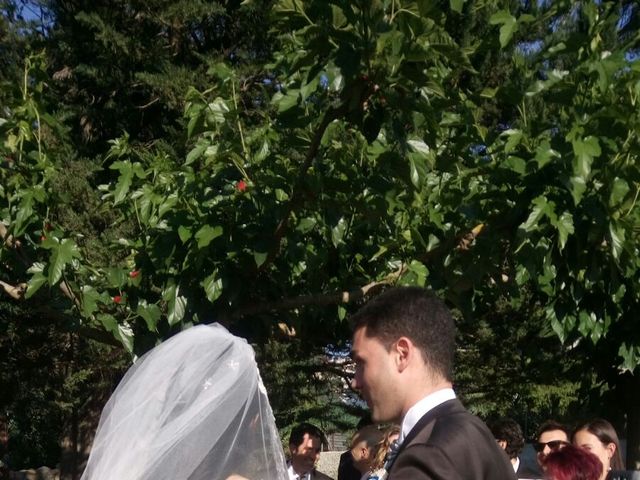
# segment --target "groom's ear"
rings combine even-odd
[[[400,373],[405,370],[408,365],[412,355],[416,353],[412,352],[415,348],[410,340],[406,337],[401,337],[393,344],[392,348],[394,352],[396,361],[396,365]]]

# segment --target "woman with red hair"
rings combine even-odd
[[[559,450],[554,451],[545,457],[542,465],[545,480],[599,480],[602,472],[602,464],[598,457],[588,451],[572,445],[568,445]]]

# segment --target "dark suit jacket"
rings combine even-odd
[[[313,480],[333,480],[332,478],[327,475],[320,472],[314,469],[312,473],[311,478]]]
[[[544,476],[539,469],[533,468],[531,466],[527,465],[523,462],[522,458],[520,458],[520,464],[518,470],[516,471],[516,475],[518,479],[540,479]]]
[[[607,480],[635,480],[640,479],[640,471],[624,470],[611,470],[607,476]]]
[[[349,449],[340,456],[338,471],[338,480],[358,480],[362,477],[362,473],[357,470],[353,464],[353,457]]]
[[[388,480],[516,480],[515,472],[506,454],[498,445],[490,431],[482,421],[467,411],[456,398],[445,402],[430,411],[421,418],[402,443],[397,457],[390,469]]]

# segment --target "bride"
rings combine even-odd
[[[211,480],[246,477],[252,480],[286,480],[288,476],[283,452],[270,405],[256,365],[252,348],[242,339],[232,335],[219,324],[194,326],[176,335],[147,353],[130,368],[104,408],[88,462],[81,480]]]

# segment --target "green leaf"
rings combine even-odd
[[[285,96],[279,92],[275,94],[273,98],[272,103],[276,104],[278,108],[278,113],[282,113],[287,111],[294,107],[298,104],[299,92],[298,90],[289,90]]]
[[[524,133],[520,130],[514,129],[508,129],[501,134],[501,136],[508,136],[508,139],[505,145],[504,150],[505,153],[509,153],[513,151],[521,142]]]
[[[415,140],[408,140],[407,143],[411,149],[415,152],[419,153],[426,157],[430,154],[430,149],[428,145],[423,141],[414,139]]]
[[[371,258],[369,261],[374,261],[382,255],[388,251],[388,247],[384,245],[381,245],[378,250]]]
[[[481,91],[480,96],[484,98],[490,98],[488,99],[494,98],[498,90],[498,88],[492,88],[486,87],[488,88],[485,88]]]
[[[119,324],[117,328],[117,337],[121,342],[127,351],[131,353],[133,350],[134,336],[132,328],[130,327],[128,323],[123,324]]]
[[[629,184],[624,180],[616,176],[612,183],[610,196],[609,197],[609,207],[615,207],[622,203],[627,194],[630,190]]]
[[[110,167],[109,169],[118,170],[120,173],[113,195],[114,195],[114,204],[117,204],[124,200],[128,193],[131,186],[134,172],[131,162],[127,160],[128,161],[115,161]]]
[[[556,151],[552,149],[550,143],[547,141],[542,142],[536,150],[536,154],[535,159],[538,165],[539,170],[547,164],[554,158],[559,158],[560,154]]]
[[[415,153],[410,153],[408,157],[410,168],[410,178],[412,183],[416,189],[422,189],[423,183],[427,176],[428,170],[423,156]]]
[[[347,223],[343,216],[341,217],[338,222],[331,230],[331,238],[333,245],[337,248],[339,244],[343,242],[343,238],[347,227]]]
[[[229,79],[233,76],[235,72],[228,66],[224,62],[219,62],[210,66],[208,70],[207,69],[207,74],[211,75],[215,77],[220,80],[225,81]]]
[[[589,136],[583,139],[575,138],[572,142],[574,153],[574,175],[585,180],[586,181],[590,175],[593,159],[601,154],[601,150],[598,139],[592,136]]]
[[[584,178],[580,177],[572,177],[569,182],[570,191],[576,206],[581,202],[583,196],[586,191],[586,183]]]
[[[182,225],[178,227],[178,234],[180,239],[183,244],[187,242],[192,236],[192,233],[190,229]]]
[[[214,122],[218,124],[224,124],[226,120],[225,115],[230,111],[228,106],[224,99],[217,97],[208,106],[213,115],[212,116]]]
[[[458,13],[462,13],[463,6],[466,0],[450,0],[450,4],[451,10],[452,10]]]
[[[203,144],[199,145],[198,145],[190,151],[187,155],[186,160],[184,164],[185,166],[189,165],[201,157],[208,147],[207,145]]]
[[[317,222],[315,218],[310,217],[306,217],[301,219],[296,227],[296,230],[300,231],[302,233],[307,233],[312,230],[316,226]]]
[[[640,347],[636,345],[628,345],[627,342],[623,342],[619,347],[618,354],[623,360],[621,367],[623,373],[626,372],[632,372],[635,370],[636,366],[640,364]]]
[[[615,259],[619,261],[619,259],[624,247],[625,237],[625,231],[624,227],[620,224],[616,222],[611,222],[609,225],[609,234],[612,254]]]
[[[217,276],[219,272],[215,271],[213,273],[205,278],[201,284],[205,291],[206,296],[210,303],[214,303],[221,295],[223,290],[223,286],[222,279]]]
[[[19,208],[14,223],[14,234],[16,237],[22,235],[32,219],[33,212],[34,196],[33,190],[31,188],[23,195],[19,205]]]
[[[526,169],[527,163],[523,158],[515,156],[510,156],[505,160],[504,165],[505,167],[519,174],[519,175],[523,175],[526,173]]]
[[[549,90],[567,76],[569,75],[569,71],[563,70],[559,70],[555,69],[551,71],[546,73],[548,79],[544,80],[538,80],[527,90],[526,95],[529,96],[534,96],[542,92]]]
[[[283,202],[288,200],[289,199],[289,195],[283,190],[278,188],[278,189],[275,190],[275,194],[276,198],[279,202]]]
[[[545,308],[545,316],[547,320],[550,324],[553,330],[563,344],[566,339],[566,334],[564,326],[557,317],[553,303]]]
[[[119,289],[124,286],[127,281],[128,276],[127,271],[121,268],[107,268],[105,271],[109,285],[110,287]]]
[[[424,287],[429,273],[427,267],[422,263],[416,260],[412,260],[408,266],[406,272],[403,276],[401,283],[405,285],[419,286]]]
[[[39,272],[35,272],[29,280],[27,289],[25,293],[25,299],[28,299],[34,295],[39,289],[47,280],[47,279],[41,271]]]
[[[428,241],[426,249],[426,252],[429,252],[435,249],[436,247],[440,245],[440,239],[436,236],[432,234],[429,234]]]
[[[158,213],[157,215],[159,219],[163,217],[166,213],[172,210],[178,203],[178,197],[177,193],[172,193],[169,195],[164,197],[162,201],[158,204]]]
[[[196,134],[200,133],[204,126],[204,119],[203,115],[199,113],[190,117],[187,126],[187,138],[190,139]]]
[[[559,234],[558,239],[559,246],[560,250],[563,250],[566,244],[569,235],[574,234],[574,229],[573,216],[569,212],[565,211],[561,215],[557,220],[551,218],[551,223],[555,226]]]
[[[547,199],[543,196],[539,196],[532,201],[533,207],[529,216],[525,222],[521,227],[524,231],[529,232],[537,228],[539,220],[543,217],[548,210],[548,203]]]
[[[266,159],[270,152],[270,146],[268,141],[264,139],[259,150],[255,153],[254,157],[254,161],[258,163],[265,159]]]
[[[506,10],[502,10],[497,12],[490,17],[490,23],[494,25],[498,24],[502,25],[500,29],[500,44],[503,49],[508,44],[518,27],[517,19]]]
[[[51,286],[56,285],[61,278],[66,265],[71,262],[73,258],[80,257],[80,252],[74,241],[70,239],[64,239],[58,244],[54,245],[51,249],[51,254],[48,269],[48,281]]]
[[[215,226],[205,225],[201,227],[195,235],[195,239],[197,240],[198,244],[198,248],[204,248],[210,244],[212,240],[222,235],[224,229],[220,226]]]
[[[88,318],[92,316],[97,309],[97,304],[101,299],[100,294],[92,286],[86,285],[81,288],[82,298],[82,312],[84,316]]]
[[[159,306],[155,304],[148,304],[146,300],[140,300],[137,307],[136,312],[139,315],[145,320],[147,327],[150,332],[157,332],[157,325],[160,320],[161,316],[161,311]]]
[[[261,252],[255,251],[253,252],[254,260],[255,262],[257,267],[260,267],[266,260],[268,256],[268,252]]]
[[[338,305],[338,317],[340,321],[343,321],[346,317],[347,312],[345,307],[341,305]]]
[[[167,321],[171,326],[180,322],[184,317],[187,305],[187,301],[185,297],[179,295],[179,285],[171,284],[162,292],[162,297],[167,303]]]
[[[114,316],[109,314],[101,313],[96,316],[97,320],[101,322],[104,328],[118,338],[118,324]]]

